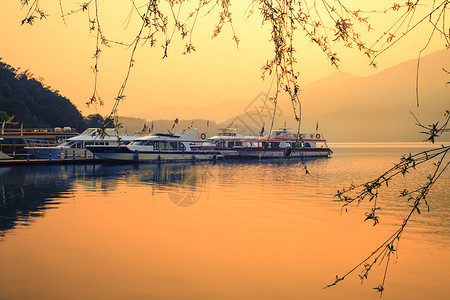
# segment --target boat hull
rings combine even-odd
[[[183,151],[133,151],[124,146],[119,147],[115,146],[91,146],[87,148],[97,157],[106,161],[123,161],[146,162],[169,161],[178,161],[201,160],[213,160],[222,157],[221,153],[218,151]]]
[[[91,152],[85,149],[62,148],[60,147],[25,147],[28,153],[39,159],[60,158],[70,158],[74,157],[79,158],[83,158],[92,157],[93,155]]]
[[[279,149],[254,148],[244,148],[238,150],[240,157],[245,158],[282,158],[286,156],[293,158],[298,158],[321,157],[329,157],[332,152],[329,148],[304,148],[292,150],[288,155],[286,149],[277,148]]]

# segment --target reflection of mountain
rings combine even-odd
[[[0,187],[2,191],[0,198],[0,236],[4,235],[6,231],[14,228],[19,224],[25,226],[29,224],[37,217],[43,216],[46,210],[56,208],[61,204],[57,199],[66,197],[76,183],[98,192],[115,190],[120,182],[151,184],[160,189],[164,190],[172,185],[195,188],[200,178],[197,173],[208,168],[203,168],[204,163],[200,164],[200,168],[192,168],[193,164],[187,163],[172,163],[170,164],[109,165],[97,166],[93,165],[49,166],[40,166],[5,168],[0,168]]]

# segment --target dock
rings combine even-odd
[[[0,160],[0,167],[13,166],[36,165],[62,165],[83,164],[101,164],[103,160],[92,158],[61,158],[63,159],[57,158],[59,159],[6,159]]]

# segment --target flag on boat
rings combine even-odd
[[[207,124],[206,124],[208,128],[209,126],[209,120],[207,120]]]
[[[174,128],[177,123],[178,125],[178,119],[177,117],[174,121],[174,123],[171,129],[173,129]]]
[[[316,127],[316,131],[318,131],[319,127],[318,122],[317,120]]]
[[[154,125],[154,121],[152,121],[151,128],[149,131],[149,132],[153,131]]]
[[[142,130],[142,132],[146,131],[147,127],[147,126],[145,123],[144,126]]]
[[[265,124],[263,122],[263,124],[262,128],[260,132],[260,136],[263,136]]]

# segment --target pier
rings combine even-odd
[[[59,158],[55,159],[8,159],[0,160],[0,167],[10,166],[29,165],[58,165],[81,164],[98,164],[102,163],[102,160],[94,158]]]

